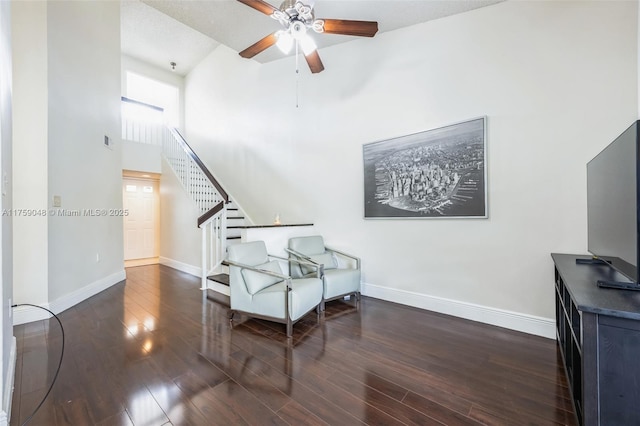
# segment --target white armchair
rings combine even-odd
[[[235,313],[241,313],[253,317],[286,324],[286,331],[287,337],[292,337],[292,325],[316,307],[319,314],[323,295],[323,287],[318,266],[304,260],[296,263],[310,269],[306,276],[294,279],[290,276],[284,274],[277,259],[285,261],[291,260],[268,255],[264,241],[256,241],[228,246],[228,262],[230,270],[230,309],[229,317],[232,322]]]
[[[319,267],[323,283],[323,298],[320,309],[324,310],[324,302],[340,298],[349,295],[354,295],[356,302],[360,299],[361,266],[359,258],[351,255],[325,246],[322,236],[293,237],[289,241],[287,252],[291,255],[289,259],[294,261],[290,266],[291,277],[306,277],[314,272],[307,263],[297,263],[302,261],[313,263]],[[337,262],[340,258],[351,261],[350,267],[346,267]]]

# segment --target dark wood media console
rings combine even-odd
[[[625,290],[598,288],[597,280],[629,281],[606,264],[576,264],[576,259],[589,259],[589,256],[562,254],[551,254],[555,265],[555,295],[557,340],[564,362],[567,377],[579,423],[586,426],[598,425],[607,426],[640,425],[640,292]]]

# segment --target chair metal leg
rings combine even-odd
[[[235,315],[235,311],[231,310],[230,310],[227,315],[227,316],[229,320],[229,321],[233,321],[234,315]]]
[[[325,310],[325,300],[323,299],[320,304],[320,309],[323,313]]]
[[[292,337],[292,329],[293,327],[292,322],[290,318],[288,318],[286,324],[286,334],[288,338]]]

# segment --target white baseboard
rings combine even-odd
[[[384,287],[366,283],[362,283],[362,294],[371,297],[458,317],[527,333],[552,339],[556,338],[555,320],[526,314],[449,299],[403,290]]]
[[[160,256],[159,259],[160,264],[171,267],[172,268],[195,276],[201,278],[202,274],[202,267],[197,267],[193,265],[188,264],[172,259]]]
[[[123,268],[122,270],[100,279],[58,299],[48,304],[39,305],[48,309],[57,314],[89,298],[114,285],[126,279],[126,274]],[[13,314],[13,324],[17,325],[49,318],[50,314],[38,308],[26,306],[15,307]]]
[[[5,380],[3,394],[2,409],[0,412],[0,426],[7,426],[10,420],[11,414],[12,397],[14,388],[14,383],[17,354],[17,347],[16,338],[12,336],[12,342],[8,360],[9,362],[7,374]]]

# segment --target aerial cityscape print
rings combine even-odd
[[[486,217],[486,164],[485,117],[397,138],[363,145],[365,218],[409,218]]]

